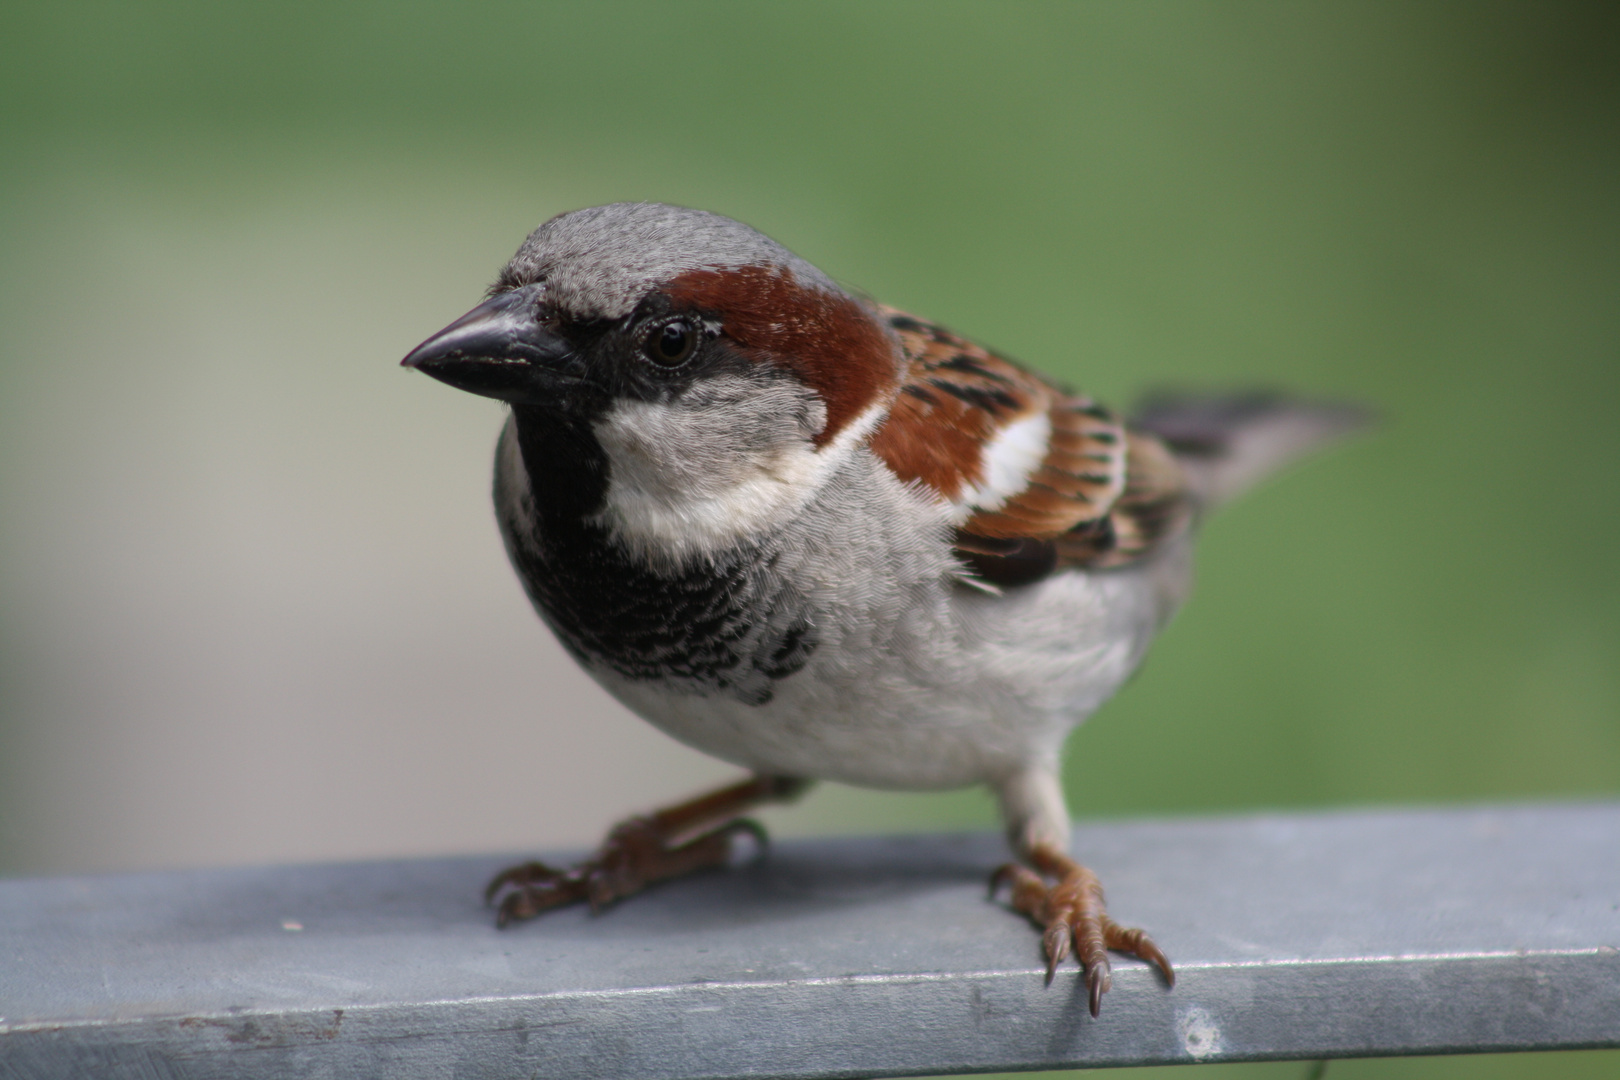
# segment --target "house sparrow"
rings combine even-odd
[[[616,204],[561,214],[533,231],[481,302],[402,361],[452,386],[511,404],[496,454],[494,501],[510,559],[541,616],[593,678],[628,707],[684,743],[752,770],[751,780],[614,828],[596,856],[571,869],[528,863],[502,872],[487,889],[502,924],[580,899],[600,907],[662,879],[723,863],[750,807],[796,796],[815,778],[888,789],[943,789],[984,782],[995,792],[1015,857],[991,879],[1043,930],[1048,979],[1072,950],[1082,966],[1094,1017],[1110,984],[1108,949],[1135,954],[1174,979],[1167,957],[1144,933],[1111,920],[1096,876],[1073,859],[1058,763],[1066,735],[1123,685],[1189,589],[1191,527],[1201,513],[1266,472],[1355,423],[1352,410],[1261,397],[1158,402],[1133,422],[939,326],[863,299],[751,227],[712,213],[657,204]]]

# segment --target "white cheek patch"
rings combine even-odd
[[[605,505],[596,518],[623,544],[651,561],[680,565],[778,529],[813,497],[838,464],[881,418],[882,407],[870,409],[819,451],[811,441],[826,423],[826,410],[819,398],[796,384],[737,379],[712,382],[670,403],[619,401],[595,427],[595,434],[611,463]]]
[[[959,497],[959,524],[978,510],[993,511],[1001,508],[1007,500],[1028,488],[1030,477],[1040,468],[1050,450],[1051,424],[1047,411],[1041,410],[1018,419],[999,431],[981,450],[984,478],[979,484]]]

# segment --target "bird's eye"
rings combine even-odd
[[[663,366],[675,367],[683,363],[694,353],[698,340],[698,333],[691,323],[683,319],[676,319],[654,327],[645,339],[643,350],[649,359]]]

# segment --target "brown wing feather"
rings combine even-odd
[[[1099,569],[1126,565],[1154,551],[1160,544],[1184,531],[1191,522],[1194,506],[1183,469],[1169,449],[1153,436],[1127,429],[1125,487],[1098,527],[1080,527],[1057,539],[1057,563]]]
[[[962,527],[972,534],[994,537],[1026,536],[1038,539],[1054,539],[1080,524],[1106,515],[1125,488],[1126,449],[1123,426],[1106,410],[1085,398],[1066,395],[1052,387],[1046,413],[1053,434],[1045,460],[1030,477],[1029,487],[1007,499],[999,509],[977,511]]]
[[[890,416],[872,438],[871,447],[904,481],[921,483],[962,508],[955,549],[980,578],[997,585],[1026,584],[1063,567],[1109,568],[1134,562],[1186,527],[1192,513],[1185,477],[1171,452],[1153,436],[1127,429],[1117,415],[1086,398],[1069,394],[1022,367],[940,327],[887,307],[881,313],[902,344],[909,365],[906,380]],[[1050,431],[1045,456],[1029,473],[1022,489],[981,506],[972,501],[985,482],[993,442],[1010,425],[1044,413]]]
[[[1033,375],[946,330],[885,307],[879,311],[899,337],[908,363],[906,378],[890,414],[871,440],[871,447],[903,480],[923,483],[951,502],[959,501],[984,480],[983,448],[1007,425],[1047,407],[1054,390]]]

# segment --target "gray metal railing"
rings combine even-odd
[[[1045,987],[1034,929],[985,896],[987,875],[1004,855],[997,837],[973,836],[783,842],[755,863],[662,886],[597,916],[570,909],[500,932],[476,894],[503,859],[491,857],[0,881],[0,1077],[844,1077],[1202,1061],[1620,1046],[1620,803],[1125,822],[1079,827],[1075,850],[1100,873],[1119,918],[1148,928],[1178,966],[1173,991],[1140,963],[1120,958],[1100,1020],[1090,1018],[1072,965]]]

